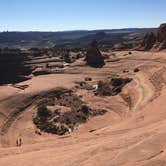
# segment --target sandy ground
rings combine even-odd
[[[117,52],[113,61],[106,62],[106,66],[101,69],[95,69],[90,67],[84,66],[84,62],[80,60],[73,64],[65,70],[64,74],[55,74],[35,77],[25,82],[20,83],[19,85],[30,85],[24,90],[19,89],[10,85],[0,86],[0,127],[1,131],[0,140],[0,166],[51,166],[55,165],[64,166],[150,166],[166,166],[166,85],[166,53],[162,52],[158,53],[144,52],[135,52],[131,55],[124,56],[127,52]],[[43,133],[40,135],[35,134],[36,129],[32,121],[32,118],[36,108],[34,96],[38,95],[44,91],[48,91],[57,87],[63,87],[73,89],[75,81],[82,80],[86,77],[92,77],[94,84],[99,80],[113,77],[117,74],[121,76],[133,78],[133,81],[123,88],[123,90],[119,95],[112,97],[99,97],[86,90],[77,90],[76,93],[81,94],[84,100],[93,107],[106,109],[109,111],[104,115],[93,118],[85,124],[81,125],[78,129],[69,135],[59,136]],[[16,147],[16,140],[21,137],[23,142],[22,147]],[[133,69],[137,67],[141,70],[137,73],[133,73]],[[123,70],[128,70],[128,73],[123,73]]]

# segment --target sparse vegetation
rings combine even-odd
[[[37,112],[34,118],[33,117],[33,121],[37,128],[44,132],[52,133],[53,134],[62,135],[68,133],[72,131],[80,124],[87,122],[87,120],[91,117],[99,115],[104,115],[102,114],[106,113],[106,110],[93,110],[87,106],[84,102],[81,101],[79,97],[78,97],[74,94],[63,93],[60,95],[58,95],[58,97],[55,103],[55,104],[63,107],[67,107],[71,109],[70,111],[64,112],[63,109],[56,109],[53,111],[49,110],[46,105],[48,104],[48,100],[45,104],[38,107]]]
[[[92,81],[92,78],[90,77],[85,77],[85,81]]]
[[[139,72],[140,71],[139,68],[135,68],[134,71],[135,72]]]
[[[98,83],[98,87],[96,93],[97,95],[108,96],[114,96],[121,92],[122,88],[133,79],[127,78],[112,78],[111,81],[99,81]]]
[[[39,118],[46,119],[51,116],[51,111],[47,109],[47,107],[43,105],[39,107],[37,111],[37,115]]]
[[[97,94],[105,96],[110,96],[111,94],[111,87],[109,82],[99,81],[98,84]]]

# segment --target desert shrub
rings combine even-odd
[[[46,64],[46,68],[49,68],[49,64],[47,62]]]
[[[65,51],[65,52],[63,56],[65,62],[67,63],[71,63],[71,60],[69,51]]]
[[[93,116],[103,115],[108,112],[106,111],[108,110],[102,109],[95,109],[97,110],[93,110],[92,115]]]
[[[60,115],[61,110],[60,109],[56,109],[54,112],[55,115]]]
[[[50,122],[47,122],[45,126],[44,131],[50,133],[59,135],[63,135],[70,130],[68,128],[65,124],[59,124],[61,123],[54,124]]]
[[[81,54],[79,52],[76,56],[76,60],[77,59],[81,58]]]
[[[123,83],[123,79],[121,78],[112,78],[111,81],[111,85],[114,86],[119,86]]]
[[[44,118],[45,119],[51,116],[51,114],[52,114],[50,110],[48,110],[46,106],[43,105],[39,107],[37,111],[37,116],[40,118]]]
[[[88,106],[86,105],[82,105],[81,109],[80,110],[86,115],[90,114],[90,111]]]
[[[54,106],[55,104],[55,99],[53,98],[49,99],[46,101],[46,102],[48,106]]]
[[[109,82],[100,81],[99,80],[98,85],[97,93],[101,95],[107,96],[111,95],[111,88]]]
[[[121,92],[122,88],[128,83],[131,82],[132,79],[130,78],[115,78],[117,77],[113,78],[112,77],[111,81],[99,81],[98,84],[98,88],[96,94],[106,96],[114,96]]]
[[[130,82],[132,79],[128,78],[115,78],[117,77],[111,79],[111,85],[117,87],[117,86],[121,86],[126,84]]]

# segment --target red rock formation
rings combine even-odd
[[[144,37],[142,42],[139,48],[139,50],[145,51],[148,50],[156,50],[160,51],[161,50],[166,49],[166,23],[162,24],[161,24],[158,30],[157,37],[152,31],[151,33],[147,33]]]
[[[93,67],[101,67],[105,64],[104,62],[104,58],[99,50],[98,45],[96,40],[94,40],[90,45],[90,46],[87,52],[85,60],[87,63],[89,65]]]
[[[147,33],[144,37],[140,47],[140,50],[148,50],[152,49],[152,48],[154,45],[156,41],[156,37],[154,33],[152,31],[151,33]]]
[[[161,50],[166,49],[166,23],[162,24],[161,24],[159,28],[157,36],[157,40],[154,46],[154,49]]]

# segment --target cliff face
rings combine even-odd
[[[141,48],[139,49],[144,50],[148,50],[152,49],[152,48],[154,45],[157,39],[156,38],[155,34],[151,32],[152,33],[148,33],[145,35],[141,44]]]
[[[7,49],[1,49],[0,52],[0,85],[2,84],[6,84],[15,83],[26,80],[26,78],[25,76],[30,74],[31,73],[31,69],[30,68],[25,66],[24,63],[27,57],[19,50],[14,49],[10,49],[6,48]]]
[[[161,50],[166,49],[166,23],[163,24],[162,23],[158,29],[158,32],[156,36],[152,31],[151,33],[147,33],[144,37],[142,42],[140,46],[140,50],[144,50],[144,51],[153,49],[154,50],[160,51]]]
[[[166,49],[166,22],[165,24],[161,24],[159,28],[157,36],[157,40],[154,46],[154,49],[161,50]]]

